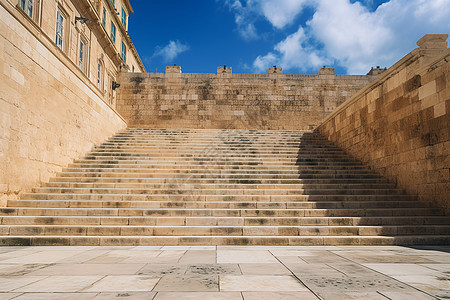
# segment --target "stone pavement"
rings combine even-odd
[[[142,246],[138,247],[0,247],[0,299],[150,299],[159,300],[170,299],[267,300],[278,299],[375,299],[450,299],[450,247],[350,246],[292,246],[288,247],[208,246]]]

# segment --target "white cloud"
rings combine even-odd
[[[255,0],[242,0],[247,1],[245,7],[240,0],[225,0],[226,5],[228,5],[229,9],[234,13],[235,17],[235,22],[238,28],[239,34],[246,40],[255,40],[259,38],[256,29],[254,25],[255,17],[255,8],[253,4]]]
[[[308,23],[312,38],[323,44],[327,56],[335,60],[351,74],[365,74],[371,66],[380,65],[389,67],[404,55],[416,47],[415,42],[426,33],[447,33],[450,29],[450,6],[447,0],[428,1],[424,0],[392,0],[378,7],[376,11],[372,12],[357,2],[352,4],[347,0],[321,0],[312,19]]]
[[[317,68],[330,63],[330,60],[322,55],[319,51],[307,45],[307,37],[302,27],[300,27],[297,32],[288,36],[286,39],[280,42],[274,47],[275,53],[271,52],[264,56],[258,56],[253,63],[254,71],[258,72],[262,72],[272,65],[277,65],[282,67],[286,70],[298,69],[304,72],[312,68]]]
[[[157,47],[155,52],[153,56],[161,56],[165,62],[170,62],[174,60],[177,56],[186,51],[189,50],[189,46],[181,43],[182,42],[176,41],[170,41],[167,45],[161,48],[162,47]]]
[[[254,40],[260,38],[254,24],[259,18],[263,18],[272,24],[272,26],[278,29],[282,29],[286,26],[292,24],[297,16],[301,13],[306,4],[312,0],[225,0],[225,2],[233,13],[235,14],[235,22],[242,37],[247,40]]]
[[[255,60],[253,64],[253,67],[256,72],[261,73],[268,69],[269,65],[270,66],[276,65],[279,61],[279,59],[274,53],[270,52],[269,53],[263,56],[258,56]]]
[[[295,17],[299,14],[306,5],[313,7],[314,13],[304,27],[300,27],[297,32],[288,34],[283,40],[274,45],[273,50],[265,55],[259,55],[253,62],[254,71],[262,72],[269,66],[276,64],[288,70],[313,71],[322,65],[334,64],[346,68],[349,74],[365,74],[373,66],[379,65],[389,67],[407,53],[416,47],[415,42],[425,34],[430,33],[450,33],[450,6],[448,0],[392,0],[381,5],[374,11],[370,10],[370,0],[360,0],[364,3],[356,2],[352,3],[348,0],[310,0],[306,1],[262,0],[246,0],[253,3],[257,2],[261,4],[260,8],[267,7],[267,10],[261,9],[262,14],[277,28],[281,28],[295,21]]]
[[[307,0],[260,0],[259,3],[261,9],[261,13],[275,28],[281,29],[288,25],[292,24],[295,19],[302,11],[304,7],[308,2]]]

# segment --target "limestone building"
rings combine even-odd
[[[116,80],[119,72],[145,72],[144,66],[127,32],[129,15],[133,10],[128,0],[0,0],[0,125],[0,202],[4,202],[6,197],[15,198],[24,184],[28,181],[35,183],[45,179],[71,158],[81,155],[95,143],[103,140],[105,136],[125,127],[125,123],[115,110],[116,100]]]
[[[115,94],[113,84],[116,80],[118,73],[122,71],[145,72],[144,66],[128,34],[128,17],[133,11],[129,0],[8,0],[2,3],[6,9],[13,10],[16,18],[26,26],[30,25],[36,30],[40,38],[44,38],[54,43],[53,48],[62,56],[69,59],[72,67],[78,67],[81,72],[102,94],[105,101],[110,105],[115,106]]]

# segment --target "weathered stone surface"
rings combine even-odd
[[[417,43],[420,47],[403,58],[367,87],[334,111],[317,129],[321,133],[340,147],[413,195],[418,195],[420,200],[425,201],[434,206],[440,206],[450,213],[450,175],[449,171],[450,143],[450,64],[449,59],[450,51],[447,47],[446,35],[426,35]]]
[[[217,68],[217,74],[182,74],[180,66],[168,66],[165,73],[131,74],[121,73],[119,79],[121,86],[118,92],[117,109],[131,127],[176,128],[216,128],[259,129],[311,129],[339,105],[363,87],[373,80],[377,76],[357,75],[334,75],[334,69],[328,68],[321,69],[318,75],[282,75],[282,68],[270,68],[267,74],[232,74],[231,68],[226,66]]]
[[[112,63],[103,52],[95,35],[85,26],[77,30],[71,29],[73,45],[64,45],[64,50],[71,48],[65,54],[54,44],[55,20],[57,1],[43,1],[33,7],[40,9],[42,22],[33,22],[21,12],[17,1],[2,1],[0,8],[0,25],[2,33],[0,37],[1,52],[0,61],[0,198],[0,206],[5,206],[8,199],[17,199],[20,193],[29,191],[33,187],[45,182],[73,159],[80,157],[95,144],[100,142],[127,125],[108,103],[109,79],[104,79],[105,85],[99,89],[94,82],[96,78],[90,78],[90,73],[96,74],[98,60],[103,54],[104,68],[117,73]],[[77,45],[81,31],[92,39],[91,65],[86,66],[86,74],[77,67]],[[66,9],[72,12],[71,21],[80,14],[71,1],[67,1]]]

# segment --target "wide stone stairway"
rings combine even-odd
[[[82,159],[76,160],[48,183],[17,200],[8,202],[9,207],[0,209],[0,245],[331,245],[450,244],[450,219],[439,209],[429,207],[408,195],[315,133],[302,131],[208,130],[180,129],[136,129],[124,130],[97,147]]]

